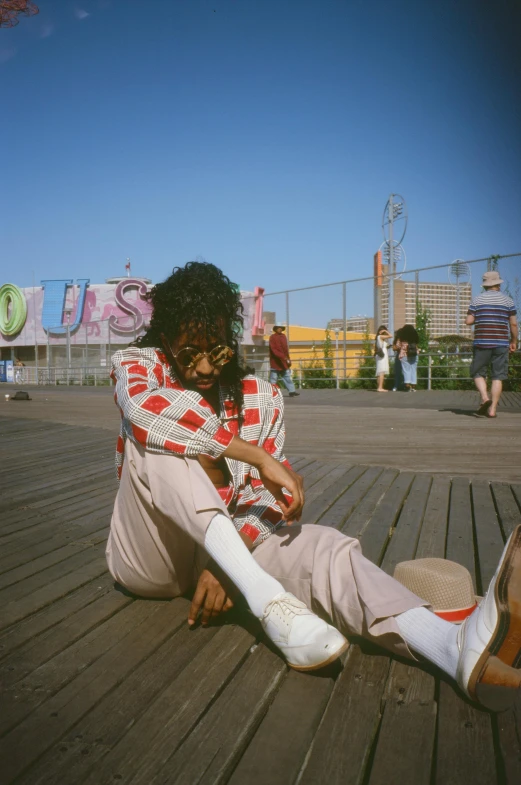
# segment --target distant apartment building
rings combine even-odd
[[[419,300],[423,308],[429,310],[431,319],[429,327],[432,338],[458,334],[465,337],[471,337],[471,328],[464,324],[469,304],[472,298],[472,288],[470,283],[460,283],[457,290],[456,284],[419,281],[419,282],[396,279],[393,286],[394,321],[395,329],[405,324],[415,324],[416,316],[416,301]],[[375,323],[388,325],[389,305],[388,265],[382,263],[381,250],[374,256],[374,303]],[[457,315],[458,305],[458,293],[459,295],[459,328]]]
[[[367,332],[371,334],[374,332],[374,319],[370,317],[358,315],[360,316],[356,316],[348,317],[346,321],[346,332],[355,332],[363,334]],[[330,320],[329,325],[329,329],[334,331],[336,330],[344,330],[344,320],[340,318],[335,318]]]

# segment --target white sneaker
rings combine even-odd
[[[457,682],[467,695],[485,707],[495,711],[503,711],[511,706],[516,696],[516,691],[521,685],[521,524],[514,531],[508,541],[486,595],[478,607],[463,623],[458,633],[458,645],[460,652],[457,674]]]
[[[284,655],[289,665],[296,670],[307,671],[324,667],[339,657],[350,645],[341,633],[308,609],[306,605],[290,593],[285,592],[277,595],[268,604],[260,620],[265,632]]]

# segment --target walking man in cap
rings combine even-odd
[[[275,385],[279,379],[283,380],[288,390],[290,397],[294,397],[299,395],[295,388],[291,375],[291,361],[289,355],[289,350],[287,337],[283,334],[286,328],[282,325],[274,325],[272,334],[269,339],[270,361],[270,382]]]
[[[481,403],[477,415],[495,418],[497,406],[502,392],[502,381],[508,378],[508,367],[509,351],[514,352],[517,347],[518,330],[515,304],[511,298],[501,293],[500,286],[504,282],[497,271],[485,272],[482,279],[483,293],[474,298],[470,304],[466,320],[466,325],[474,325],[473,359],[470,371],[481,397]],[[490,397],[488,393],[486,376],[490,366],[492,379]]]

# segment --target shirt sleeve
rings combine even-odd
[[[257,469],[250,467],[250,482],[244,493],[238,499],[233,521],[238,531],[246,534],[253,541],[255,548],[278,528],[285,523],[282,512],[276,501],[275,497],[264,487]],[[272,406],[269,410],[269,417],[263,425],[258,445],[280,462],[291,469],[290,465],[284,455],[285,430],[283,412],[283,397],[281,392],[276,386],[273,390]],[[290,504],[292,499],[291,495],[286,488],[282,491]]]
[[[169,452],[189,456],[204,454],[217,459],[233,439],[233,434],[223,428],[219,419],[212,408],[198,392],[185,389],[179,384],[172,387],[163,387],[164,375],[163,367],[153,349],[132,347],[115,353],[112,359],[112,378],[115,383],[115,400],[121,411],[125,436],[152,452],[161,453]]]

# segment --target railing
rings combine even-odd
[[[370,388],[376,385],[376,361],[374,357],[363,353],[345,359],[340,355],[327,358],[318,358],[315,353],[293,359],[291,369],[294,382],[298,388]],[[469,372],[472,359],[472,352],[448,352],[441,350],[419,353],[417,371],[418,385],[419,389],[471,389],[474,385]],[[249,353],[245,355],[246,363],[262,378],[270,379],[269,357]],[[514,381],[521,387],[521,352],[517,351],[510,356],[509,368]],[[390,352],[390,370],[389,379],[393,378],[395,359]]]
[[[376,385],[375,370],[376,366],[374,357],[360,353],[347,359],[344,371],[344,357],[317,358],[316,353],[294,358],[291,369],[294,381],[298,388],[370,388]],[[471,389],[474,385],[469,373],[472,356],[471,352],[454,352],[435,351],[420,354],[418,358],[417,376],[419,389]],[[112,386],[109,367],[39,367],[26,367],[15,369],[14,384],[21,385]],[[262,354],[245,353],[244,360],[260,377],[268,380],[270,375],[269,360],[266,352]],[[509,368],[514,381],[521,386],[521,350],[510,355]],[[390,356],[390,378],[393,378],[393,365],[396,360]]]
[[[113,383],[110,378],[110,368],[106,367],[41,367],[37,369],[33,366],[26,366],[19,370],[15,366],[14,382],[17,386],[28,385],[49,385],[104,386],[109,386]]]

